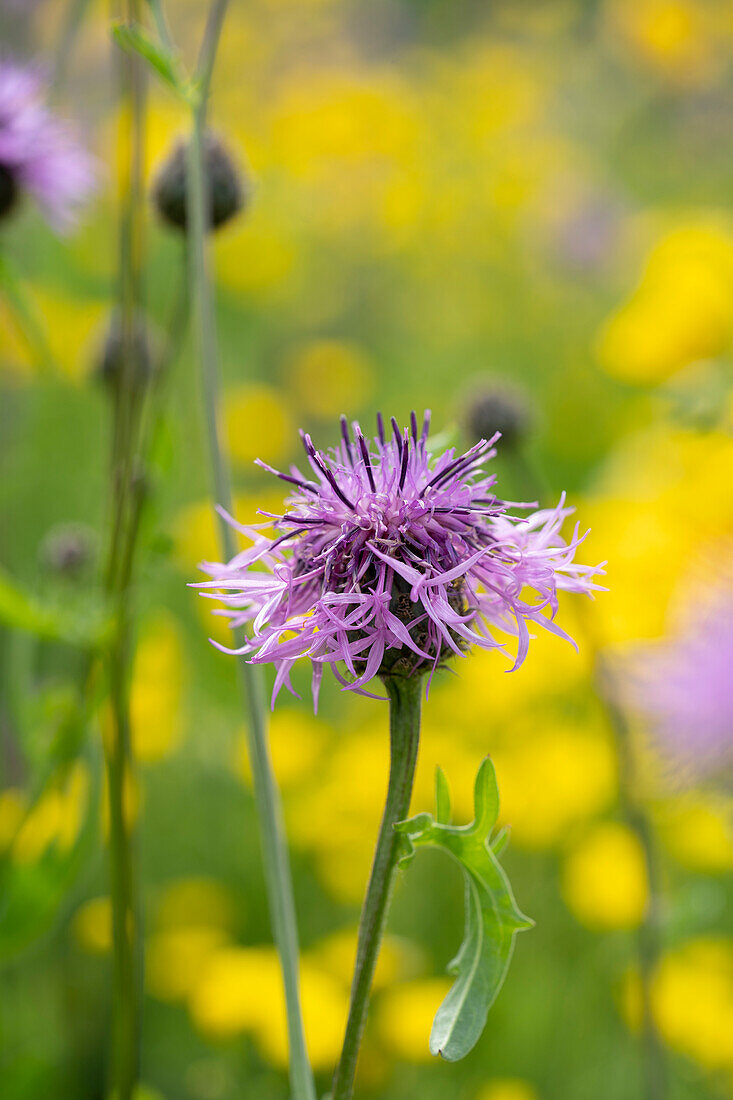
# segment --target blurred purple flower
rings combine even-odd
[[[660,751],[675,768],[677,775],[682,768],[696,778],[708,776],[733,764],[733,587],[726,585],[709,589],[697,602],[695,608],[670,641],[652,645],[634,654],[632,671],[627,673],[627,681],[623,693],[628,703],[644,717]]]
[[[0,59],[0,217],[8,213],[22,193],[26,192],[36,199],[49,223],[60,232],[73,226],[77,209],[93,192],[96,180],[96,161],[75,138],[67,125],[53,116],[43,101],[43,81],[38,71],[23,67],[11,61]]]
[[[409,675],[418,669],[433,671],[441,662],[473,645],[501,648],[488,629],[493,625],[519,638],[515,669],[526,657],[532,624],[568,638],[555,621],[558,589],[590,593],[596,568],[576,564],[573,557],[581,540],[577,526],[569,544],[558,533],[569,510],[562,499],[555,509],[537,511],[526,518],[512,516],[493,490],[496,479],[482,468],[493,455],[498,433],[457,456],[452,448],[434,460],[427,448],[429,413],[420,432],[413,412],[410,429],[400,430],[394,418],[389,439],[379,415],[377,439],[367,441],[355,422],[352,437],[342,416],[342,442],[327,453],[316,451],[309,435],[301,433],[312,477],[293,467],[288,475],[258,463],[296,488],[283,515],[265,514],[271,522],[244,529],[224,513],[226,519],[253,540],[253,545],[226,564],[203,563],[201,568],[213,578],[197,587],[226,591],[203,593],[228,605],[216,613],[228,617],[233,628],[252,622],[253,636],[239,649],[223,652],[252,654],[253,663],[271,662],[277,667],[272,704],[284,683],[292,692],[289,678],[294,661],[306,655],[312,660],[315,706],[324,665],[329,663],[342,686],[366,695],[363,687],[376,675]],[[275,539],[259,533],[260,527],[276,527]],[[349,680],[336,666],[344,664]]]

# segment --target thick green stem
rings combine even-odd
[[[306,1049],[300,1006],[298,962],[299,956],[293,890],[280,801],[272,766],[267,738],[261,672],[240,658],[237,663],[239,681],[247,722],[248,747],[273,933],[281,964],[285,995],[290,1056],[290,1077],[293,1100],[316,1100],[316,1091]],[[189,151],[188,220],[191,301],[196,316],[204,405],[214,496],[218,504],[231,512],[231,489],[228,465],[220,445],[219,419],[219,361],[213,295],[207,246],[208,218],[207,182],[203,167],[203,156],[207,95],[218,37],[227,1],[219,0],[212,7],[199,65],[200,100],[195,110]],[[227,561],[235,555],[237,547],[230,526],[221,519],[219,528],[222,553]]]
[[[351,1100],[359,1050],[367,1016],[371,986],[386,922],[391,892],[397,866],[400,840],[393,826],[408,816],[417,758],[419,741],[422,677],[416,676],[411,678],[391,677],[385,680],[390,700],[390,730],[391,762],[387,794],[369,882],[360,920],[355,971],[352,985],[350,1006],[341,1058],[334,1077],[332,1100]]]

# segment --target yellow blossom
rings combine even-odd
[[[663,959],[654,978],[652,994],[653,1009],[660,1031],[668,1043],[711,1069],[733,1069],[733,946],[732,940],[711,938],[692,941]]]
[[[720,874],[733,870],[733,799],[707,791],[703,794],[689,793],[671,800],[658,810],[659,835],[668,852],[683,866],[695,871],[710,874]]]
[[[81,947],[93,954],[104,954],[110,951],[112,943],[112,916],[110,899],[105,896],[91,899],[82,905],[75,913],[72,926],[74,935]]]
[[[308,953],[308,959],[317,967],[348,986],[351,980],[356,957],[357,931],[356,927],[338,930],[316,944]],[[419,951],[413,943],[388,935],[382,941],[373,982],[374,990],[386,989],[414,973],[422,963]]]
[[[391,986],[381,994],[375,1004],[375,1019],[380,1038],[385,1047],[398,1058],[413,1062],[431,1061],[432,1057],[429,1048],[429,1038],[435,1013],[450,988],[450,979],[430,978],[411,981]]]
[[[183,651],[180,631],[174,619],[169,615],[160,614],[147,625],[140,639],[135,656],[130,695],[130,711],[133,753],[137,760],[148,763],[161,760],[177,748],[182,736]]]
[[[475,1100],[539,1100],[539,1094],[535,1087],[528,1081],[517,1078],[497,1078],[482,1086],[476,1096]]]
[[[164,886],[158,899],[155,914],[156,927],[165,930],[191,926],[208,926],[232,931],[238,920],[237,906],[231,893],[224,884],[214,879],[198,876],[174,880]]]
[[[236,293],[254,297],[258,302],[279,301],[287,291],[298,257],[298,242],[284,224],[279,212],[266,197],[257,193],[253,201],[253,207],[225,233],[217,236],[214,252],[217,274],[223,286]]]
[[[291,444],[293,427],[290,415],[284,404],[282,395],[269,386],[262,384],[244,384],[225,392],[223,407],[229,452],[235,462],[249,466],[258,458],[269,463],[276,463],[283,458]]]
[[[512,825],[512,842],[524,847],[545,849],[564,839],[568,829],[590,819],[604,810],[612,803],[616,792],[616,762],[614,749],[606,732],[593,726],[574,728],[571,723],[554,720],[504,745],[493,754],[501,796],[501,820]]]
[[[186,505],[178,514],[172,524],[175,560],[182,572],[189,576],[195,575],[199,563],[206,561],[219,561],[221,557],[218,528],[218,517],[213,503],[208,499]],[[283,502],[283,494],[272,490],[258,495],[237,494],[234,501],[234,515],[236,520],[245,526],[262,521],[263,517],[257,513],[259,509],[276,512]],[[244,536],[240,536],[235,529],[234,536],[240,549],[251,543]],[[205,607],[208,620],[210,616],[209,609]],[[201,600],[204,605],[208,602]]]
[[[708,84],[717,77],[723,57],[720,39],[725,20],[716,18],[716,6],[689,0],[616,0],[610,7],[611,22],[621,32],[625,45],[629,44],[637,55],[660,74],[676,82],[687,84]]]
[[[642,920],[648,903],[648,886],[645,859],[639,840],[628,827],[618,823],[606,822],[598,825],[570,850],[565,859],[562,874],[563,897],[578,921],[591,928],[601,930],[636,927]]]
[[[356,345],[334,340],[317,340],[304,345],[290,358],[289,371],[294,400],[298,408],[323,418],[336,417],[348,409],[355,409],[364,403],[371,390],[371,370],[363,352]]]
[[[733,939],[717,936],[709,936],[691,940],[665,953],[651,978],[651,1003],[654,1020],[665,1042],[709,1070],[732,1073],[733,1066]],[[628,974],[622,993],[622,1010],[629,1026],[638,1031],[641,1020],[641,994],[638,975]]]
[[[13,859],[20,864],[33,863],[40,859],[53,843],[60,852],[67,852],[72,848],[78,836],[88,806],[90,782],[87,764],[78,760],[61,779],[53,782],[50,787],[27,813],[13,841],[12,850]]]
[[[227,936],[221,929],[205,925],[190,924],[153,933],[148,937],[146,951],[146,980],[150,992],[159,999],[173,1002],[187,999],[196,987],[199,974],[211,958],[227,944]]]
[[[269,737],[275,771],[281,787],[287,788],[314,777],[314,771],[320,760],[325,743],[335,734],[323,720],[309,714],[300,708],[281,707],[272,714],[269,725]],[[238,741],[236,755],[236,771],[251,786],[251,772],[249,760],[247,737],[243,731]]]
[[[386,787],[389,764],[389,746],[383,728],[374,727],[353,733],[334,744],[320,781],[304,790],[285,807],[292,824],[290,831],[293,841],[314,852],[317,870],[326,887],[338,899],[354,903],[361,902],[371,862],[373,846]],[[332,828],[333,820],[339,821],[338,831]]]
[[[608,462],[594,498],[583,505],[583,514],[591,529],[587,552],[592,557],[602,551],[609,561],[609,590],[593,606],[593,621],[606,642],[622,642],[660,636],[667,628],[671,600],[681,576],[691,569],[704,547],[733,532],[733,499],[720,492],[720,484],[733,474],[733,439],[725,432],[700,433],[661,426],[636,433],[618,446]],[[685,500],[685,510],[680,510],[679,501]]]
[[[206,1034],[223,1038],[245,1032],[252,1033],[266,1057],[279,1066],[287,1066],[287,1037],[285,1007],[279,963],[274,948],[223,948],[204,963],[188,1003],[195,1023]],[[304,960],[300,975],[304,1023],[310,1058],[315,1069],[332,1068],[340,1050],[348,1007],[348,992],[345,984]]]
[[[678,225],[659,240],[650,253],[641,282],[635,292],[606,322],[599,336],[598,355],[608,372],[627,381],[646,383],[660,382],[688,363],[718,355],[725,351],[733,336],[733,235],[726,224],[709,222]]]

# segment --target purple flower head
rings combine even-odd
[[[8,214],[23,193],[28,193],[37,201],[50,224],[60,232],[73,226],[76,210],[95,189],[96,165],[94,159],[76,140],[68,127],[52,115],[43,102],[43,82],[38,72],[7,61],[0,61],[0,218]]]
[[[635,654],[622,691],[628,703],[643,716],[661,754],[674,769],[676,779],[699,779],[719,773],[733,764],[733,585],[714,585],[698,599],[671,640],[647,646]]]
[[[429,412],[420,430],[414,412],[409,429],[401,430],[394,418],[388,435],[380,414],[376,439],[366,439],[356,422],[351,435],[345,416],[341,421],[341,442],[327,453],[317,451],[309,435],[301,433],[310,471],[306,476],[295,466],[286,474],[258,464],[294,487],[283,515],[268,514],[268,523],[241,529],[254,543],[227,564],[205,563],[200,567],[214,579],[198,585],[227,606],[220,610],[234,628],[251,623],[251,638],[239,649],[222,651],[250,655],[252,662],[276,665],[273,701],[283,684],[291,690],[290,675],[294,662],[305,655],[312,661],[315,706],[324,665],[329,664],[343,687],[363,693],[371,678],[431,672],[450,656],[462,656],[469,646],[501,647],[489,629],[493,626],[518,637],[517,667],[526,657],[532,624],[567,637],[554,621],[559,589],[588,593],[594,588],[592,567],[575,564],[574,555],[581,540],[577,527],[569,543],[558,533],[569,510],[562,499],[555,509],[536,511],[525,519],[508,514],[508,505],[494,494],[495,477],[484,470],[498,436],[477,443],[461,456],[452,449],[435,458],[427,448]],[[261,534],[262,527],[274,527],[274,537]]]

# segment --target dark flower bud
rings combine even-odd
[[[40,546],[39,557],[42,566],[57,576],[70,580],[77,579],[90,565],[94,557],[94,533],[84,525],[75,523],[65,523],[52,528],[45,536]]]
[[[477,385],[466,404],[463,418],[466,431],[472,442],[481,439],[490,439],[498,430],[501,434],[501,442],[505,449],[515,447],[522,441],[531,425],[531,411],[528,401],[521,391],[502,382],[496,382],[492,379],[487,379],[482,383]]]
[[[212,229],[217,229],[225,224],[247,205],[249,197],[249,182],[239,171],[219,138],[211,132],[206,133],[204,147],[204,165],[207,177],[210,203],[209,224]],[[161,219],[175,228],[185,232],[187,225],[187,179],[188,143],[181,141],[176,146],[161,169],[153,186],[153,201]]]
[[[141,388],[147,385],[155,370],[157,359],[157,340],[143,313],[136,313],[134,319],[129,339],[129,353],[133,359],[132,369],[127,370],[131,385]],[[105,384],[111,387],[119,384],[124,375],[125,365],[125,357],[128,352],[121,313],[117,311],[111,315],[103,342],[98,354],[96,374]]]
[[[19,191],[15,175],[7,166],[0,164],[0,220],[2,220],[11,213],[17,202],[19,195]]]

